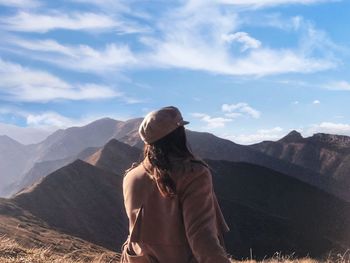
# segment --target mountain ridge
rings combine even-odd
[[[303,256],[309,254],[316,257],[321,256],[333,249],[342,251],[344,247],[350,246],[350,229],[346,223],[350,214],[350,204],[317,188],[292,177],[259,165],[248,163],[205,159],[212,171],[214,188],[226,219],[232,231],[224,237],[228,251],[236,257],[247,257],[251,248],[257,257],[262,258],[267,255],[272,256],[278,250],[288,254],[295,252],[296,256]],[[122,192],[122,177],[115,172],[116,162],[120,162],[117,166],[126,166],[130,165],[131,158],[115,159],[115,152],[129,151],[126,156],[134,156],[134,152],[140,154],[141,150],[111,139],[102,149],[98,149],[92,156],[99,153],[94,166],[79,159],[61,168],[45,177],[31,187],[15,195],[9,201],[28,212],[45,223],[48,227],[69,235],[75,236],[112,250],[120,250],[121,244],[125,241],[128,231],[128,221],[125,213]],[[100,158],[104,160],[103,166],[97,167]]]

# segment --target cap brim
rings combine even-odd
[[[190,122],[186,121],[183,120],[179,122],[178,125],[181,126],[189,124],[189,123]]]

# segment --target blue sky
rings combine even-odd
[[[320,132],[350,135],[350,64],[350,36],[348,26],[350,22],[350,1],[320,0],[152,0],[67,0],[55,1],[33,0],[0,0],[0,134],[6,134],[24,143],[39,141],[55,129],[85,124],[101,117],[110,117],[122,120],[144,116],[147,112],[163,106],[174,105],[180,108],[185,118],[191,122],[189,129],[210,132],[242,144],[249,144],[265,140],[277,140],[293,129],[299,130],[304,137]]]

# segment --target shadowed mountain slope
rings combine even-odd
[[[127,233],[127,222],[123,202],[121,187],[121,177],[113,173],[102,170],[80,160],[78,160],[47,176],[38,183],[30,188],[24,190],[11,199],[16,205],[28,211],[36,217],[44,221],[51,227],[59,230],[65,233],[79,237],[99,245],[112,249],[119,249],[126,237]]]
[[[309,253],[314,256],[320,257],[332,250],[343,251],[350,247],[350,229],[349,225],[350,211],[350,204],[327,193],[292,177],[264,167],[247,163],[212,160],[207,160],[212,170],[214,186],[225,216],[231,228],[231,232],[226,237],[229,252],[240,258],[249,256],[251,247],[255,255],[262,258],[266,255],[272,256],[276,251],[282,251],[287,254],[296,253],[300,256],[305,256]],[[105,160],[104,169],[113,169],[117,160],[107,155],[113,155],[123,149],[121,142],[113,141],[105,146],[109,151],[103,151]],[[126,153],[133,148],[125,147]],[[137,148],[134,155],[137,156]]]
[[[293,178],[267,168],[246,163],[236,163],[224,161],[207,161],[213,170],[214,186],[225,217],[232,231],[226,237],[227,248],[230,252],[239,257],[247,257],[251,248],[255,256],[262,258],[266,255],[271,256],[277,251],[289,254],[294,253],[298,256],[304,256],[308,254],[317,257],[325,255],[331,250],[343,252],[350,248],[350,203],[346,202],[316,188]]]

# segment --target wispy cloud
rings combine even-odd
[[[91,32],[111,30],[120,33],[133,33],[143,31],[145,31],[145,28],[127,24],[123,19],[118,20],[102,13],[76,12],[64,13],[55,11],[44,13],[36,13],[21,11],[13,16],[3,17],[0,20],[0,28],[10,31],[30,32],[45,33],[54,30],[60,29],[69,30],[78,30]]]
[[[52,133],[52,130],[49,131],[44,129],[28,127],[20,127],[15,125],[3,123],[0,123],[0,135],[6,135],[19,142],[23,144],[28,144],[37,143],[43,140],[49,135]]]
[[[211,115],[204,113],[193,113],[190,115],[206,123],[206,128],[211,129],[224,127],[227,123],[231,122],[237,118],[240,117],[244,116],[248,116],[256,119],[260,117],[261,113],[257,110],[251,107],[246,103],[242,102],[235,104],[223,104],[221,108],[222,112],[223,112],[224,116],[222,116],[212,117]]]
[[[326,133],[333,134],[346,135],[350,136],[350,124],[344,123],[324,122],[322,122],[318,124],[313,124],[307,131],[308,134],[311,135],[315,133]]]
[[[135,52],[128,44],[107,43],[104,48],[94,48],[87,45],[68,45],[59,43],[52,39],[42,40],[16,39],[9,40],[10,44],[37,52],[30,57],[40,59],[69,69],[90,72],[104,72],[122,68],[178,68],[202,71],[218,74],[229,75],[255,75],[260,76],[289,73],[308,73],[325,70],[336,67],[339,61],[335,59],[330,50],[337,48],[326,35],[316,30],[311,24],[304,21],[300,16],[297,20],[298,28],[303,28],[304,32],[299,46],[292,48],[270,48],[261,41],[240,30],[239,13],[234,9],[222,9],[219,2],[198,1],[189,1],[180,7],[172,9],[156,18],[154,26],[156,34],[142,34],[139,39],[142,45],[142,49]],[[39,14],[24,12],[19,12],[16,16],[1,18],[0,25],[8,30],[35,32],[46,32],[57,29],[84,30],[88,31],[105,30],[129,31],[127,22],[122,16],[117,19],[104,13],[99,14],[70,12],[65,14],[56,12]],[[80,2],[89,3],[97,5],[97,1],[91,0],[76,0]],[[232,45],[240,45],[240,51],[232,48]],[[122,2],[120,9],[129,7]],[[104,0],[101,4],[109,3],[109,0]]]
[[[0,6],[2,5],[4,6],[20,8],[34,8],[38,7],[42,5],[40,1],[36,0],[0,0]]]
[[[67,68],[76,71],[99,73],[104,73],[117,70],[122,68],[125,69],[138,63],[138,59],[132,52],[127,45],[108,44],[103,48],[99,49],[95,49],[87,45],[64,45],[52,39],[40,40],[30,40],[11,37],[13,38],[8,38],[7,42],[18,47],[28,50],[35,51],[32,55],[33,59],[42,60],[59,66],[63,68]],[[17,50],[14,52],[18,52],[18,48]]]
[[[333,0],[215,0],[218,2],[224,4],[236,5],[241,6],[257,8],[266,7],[267,7],[290,4],[303,4],[305,5],[318,3],[322,2],[326,2],[335,1]],[[194,0],[197,1],[199,0]]]
[[[244,102],[239,102],[241,103],[233,104],[223,104],[222,106],[222,110],[225,114],[225,115],[229,117],[232,116],[240,116],[243,114],[247,115],[254,118],[260,118],[261,114],[260,111],[257,110],[253,108],[248,104]]]
[[[333,81],[328,83],[320,86],[322,86],[324,88],[330,90],[348,91],[350,91],[350,83],[346,81]]]
[[[299,46],[292,48],[269,48],[261,41],[252,37],[247,33],[239,30],[240,24],[238,17],[240,14],[228,8],[224,9],[219,6],[207,1],[193,1],[183,7],[171,12],[159,20],[161,36],[155,37],[145,37],[140,40],[153,51],[146,55],[150,65],[158,67],[162,66],[166,68],[181,68],[204,71],[218,74],[231,75],[256,75],[260,76],[287,73],[307,73],[325,70],[336,67],[338,62],[329,54],[331,49],[321,48],[326,39],[321,37],[315,30],[308,30],[309,38],[302,39]],[[246,52],[235,52],[230,45],[238,41],[244,45],[241,50]],[[318,52],[313,52],[315,47]],[[325,40],[320,43],[320,39]]]
[[[92,5],[102,10],[103,12],[108,13],[122,15],[126,15],[130,17],[135,17],[143,19],[147,19],[147,20],[151,18],[151,15],[144,11],[140,11],[138,7],[139,6],[141,6],[136,1],[124,0],[117,0],[119,1],[111,0],[69,0],[76,3]]]
[[[244,32],[237,32],[233,34],[224,35],[222,36],[223,40],[229,43],[236,42],[243,44],[243,46],[240,50],[245,51],[249,49],[255,49],[260,47],[261,46],[261,42],[258,40],[250,36],[248,33]]]
[[[237,143],[244,144],[251,144],[256,143],[267,140],[275,141],[283,137],[284,135],[284,129],[278,126],[273,128],[267,129],[260,129],[258,130],[254,133],[245,134],[229,135],[228,134],[221,136],[227,139],[231,140]]]
[[[312,103],[315,105],[322,103],[318,100],[314,100]]]
[[[106,99],[124,96],[121,93],[110,87],[91,83],[85,84],[80,84],[72,85],[53,75],[44,71],[30,69],[14,63],[5,61],[0,59],[0,90],[2,99],[19,101],[36,102],[46,102],[54,100],[87,100]]]
[[[83,122],[80,120],[78,121],[71,118],[66,117],[55,112],[46,112],[42,113],[36,114],[31,113],[26,116],[26,121],[28,125],[28,126],[35,127],[47,127],[66,128],[72,126],[81,124]]]
[[[231,122],[233,120],[229,118],[217,117],[213,117],[207,114],[201,113],[192,113],[191,115],[194,117],[199,119],[207,124],[206,128],[211,129],[217,128],[224,127],[227,122]]]

